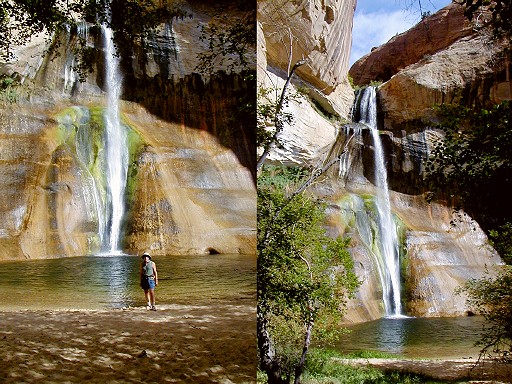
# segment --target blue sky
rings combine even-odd
[[[405,31],[420,21],[422,12],[429,12],[434,13],[438,10],[451,3],[451,0],[357,0],[357,5],[354,18],[352,48],[350,59],[350,65],[364,55],[370,52],[372,47],[378,46],[384,43],[397,34]]]

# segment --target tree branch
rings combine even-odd
[[[257,170],[259,170],[263,164],[271,150],[273,149],[277,142],[278,137],[282,131],[284,127],[281,118],[281,113],[286,97],[286,93],[291,80],[297,68],[305,64],[308,61],[304,59],[297,62],[292,68],[287,78],[282,90],[276,109],[274,119],[275,131],[269,142],[265,146],[264,150],[257,163]]]
[[[340,159],[347,151],[349,143],[353,140],[354,135],[353,133],[345,143],[344,147],[340,154],[320,168],[313,170],[310,177],[296,190],[292,193],[286,202],[277,212],[275,216],[277,217],[280,213],[294,198],[305,190],[317,180],[321,176],[331,168],[334,164],[340,160]]]

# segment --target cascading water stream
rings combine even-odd
[[[376,203],[378,214],[380,237],[380,251],[383,261],[383,268],[379,271],[382,283],[383,295],[383,300],[385,308],[386,316],[400,316],[402,312],[400,284],[399,248],[396,227],[392,218],[387,178],[387,172],[384,160],[383,150],[377,125],[377,105],[376,92],[374,87],[367,87],[363,92],[360,99],[360,118],[359,122],[363,123],[369,127],[371,132],[374,146],[375,166],[375,181],[377,190]]]
[[[71,45],[71,27],[68,25],[66,25],[67,35],[67,42],[66,61],[64,69],[64,85],[63,92],[71,93],[74,87],[78,85],[79,76],[76,70],[77,61]],[[79,39],[84,41],[87,44],[89,44],[89,26],[87,22],[83,21],[77,23],[77,35]]]
[[[105,139],[106,151],[105,156],[107,189],[106,193],[105,216],[106,223],[103,237],[102,251],[113,254],[120,253],[119,246],[122,219],[124,214],[124,193],[126,184],[128,164],[127,139],[126,130],[121,123],[119,113],[119,103],[122,87],[122,79],[119,69],[119,63],[112,37],[112,30],[104,25],[102,29],[104,38],[105,53],[107,107],[105,113]]]

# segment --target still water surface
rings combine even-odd
[[[0,262],[0,310],[27,309],[103,309],[145,305],[143,292],[139,285],[139,274],[140,258],[135,256],[85,256],[72,258]],[[458,318],[432,318],[428,319],[414,318],[385,318],[348,327],[353,332],[343,336],[335,348],[339,351],[345,353],[367,350],[383,351],[407,357],[435,358],[474,357],[478,356],[478,348],[473,345],[478,339],[483,323],[481,317],[462,317]],[[256,289],[256,255],[198,255],[194,256],[160,256],[154,257],[159,273],[159,284],[156,290],[158,306],[163,307],[172,304],[196,305],[226,302],[255,305]]]
[[[144,294],[139,285],[139,274],[140,258],[136,256],[90,256],[42,260],[10,261],[0,262],[0,309],[8,310],[17,309],[101,309],[145,305]],[[158,256],[153,258],[158,270],[159,284],[156,289],[157,305],[174,304],[206,304],[215,301],[250,303],[255,305],[256,287],[256,255],[195,255],[193,256]]]
[[[336,346],[337,351],[348,353],[364,350],[381,351],[412,358],[459,358],[478,357],[479,348],[473,345],[478,339],[484,323],[481,317],[473,316],[471,317],[443,318],[385,318],[374,321],[348,327],[352,332],[343,336]]]

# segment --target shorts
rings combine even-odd
[[[150,289],[154,289],[155,287],[156,286],[154,277],[143,277],[141,280],[141,285],[142,289],[146,290]]]

